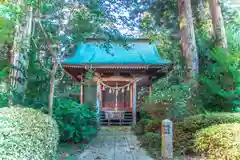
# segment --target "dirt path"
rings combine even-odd
[[[130,127],[102,127],[100,132],[97,137],[93,140],[88,148],[82,153],[77,156],[77,160],[153,160],[153,158],[149,157],[147,154],[140,146],[136,136],[132,132]]]

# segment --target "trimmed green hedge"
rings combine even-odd
[[[201,153],[203,154],[210,159],[218,159],[235,160],[239,160],[240,158],[240,124],[234,123],[236,124],[224,124],[216,125],[197,131],[196,135],[195,146],[194,144],[197,153]]]
[[[194,144],[195,134],[198,130],[214,125],[228,123],[240,123],[240,113],[213,113],[209,114],[202,114],[188,117],[183,120],[184,121],[176,122],[174,125],[174,149],[176,150],[180,150],[186,153],[189,153],[194,152]]]
[[[0,108],[0,159],[9,160],[21,160],[25,159],[38,160],[49,160],[56,158],[57,145],[58,146],[59,135],[57,123],[51,118],[47,115],[39,111],[33,109],[20,107],[21,106],[17,106],[13,108]]]

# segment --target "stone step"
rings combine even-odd
[[[103,125],[132,125],[132,123],[133,117],[132,112],[125,112],[124,114],[124,118],[120,124],[120,120],[110,120],[110,121],[109,123],[107,119],[105,119],[105,115],[104,111],[101,111],[100,114],[100,124]]]

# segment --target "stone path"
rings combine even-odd
[[[153,158],[149,157],[146,152],[146,151],[141,148],[139,142],[133,132],[132,132],[130,127],[102,127],[100,132],[97,137],[93,140],[89,146],[84,152],[77,156],[79,160],[153,160]]]

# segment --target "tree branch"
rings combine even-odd
[[[40,57],[40,53],[36,55],[38,55],[37,58],[38,56],[38,61],[40,65],[44,70],[45,71],[49,73],[49,75],[52,71],[44,66],[42,62]],[[32,38],[33,43],[36,48],[39,49],[34,39]]]
[[[38,23],[42,32],[43,32],[44,36],[46,39],[48,48],[50,52],[50,55],[52,55],[54,59],[55,57],[56,59],[56,55],[51,46],[52,46],[52,42],[50,41],[49,37],[42,24],[40,18],[41,20],[41,15],[40,8],[41,0],[38,0],[37,14],[38,12],[37,17],[38,18],[37,21]]]

